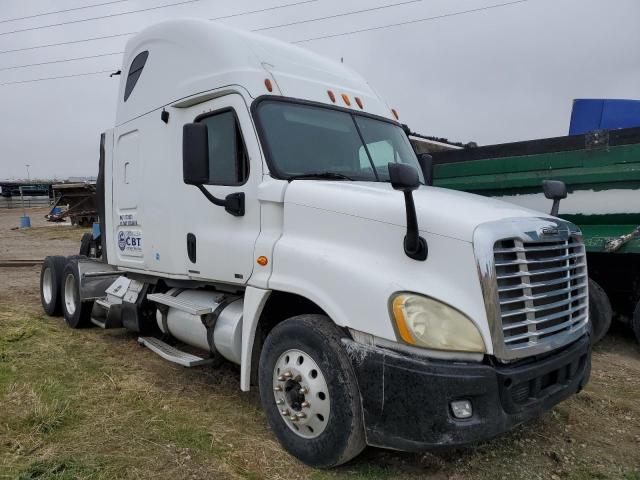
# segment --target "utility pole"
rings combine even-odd
[[[27,178],[29,184],[30,182],[30,174],[29,170],[30,164],[25,164],[27,171]]]

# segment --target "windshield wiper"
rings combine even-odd
[[[340,180],[346,180],[353,181],[354,179],[346,175],[334,172],[315,172],[311,173],[300,174],[289,176],[287,180],[290,182],[293,180],[304,179],[317,179]]]

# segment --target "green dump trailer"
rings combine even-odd
[[[578,135],[453,150],[432,153],[434,166],[434,185],[493,197],[541,211],[549,212],[553,203],[542,192],[542,180],[560,180],[566,183],[569,196],[560,202],[559,216],[575,223],[582,229],[586,246],[590,291],[590,308],[593,325],[593,337],[596,341],[603,337],[610,325],[612,317],[629,325],[640,342],[640,127],[617,130],[600,130]]]

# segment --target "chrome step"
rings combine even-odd
[[[174,363],[187,367],[192,367],[214,363],[214,358],[202,358],[182,351],[169,345],[161,340],[154,337],[139,337],[138,341],[141,345],[145,346],[163,358]]]
[[[107,329],[106,322],[106,320],[99,319],[95,317],[92,316],[90,319],[91,323],[103,329]]]
[[[95,301],[95,303],[96,303],[104,308],[108,310],[114,305],[117,304],[121,304],[121,302],[111,302],[106,298],[100,298]]]
[[[114,297],[110,299],[108,295],[107,297],[95,299],[90,319],[91,323],[103,329],[122,328],[122,313],[121,309],[122,305],[122,301]]]
[[[171,296],[171,295],[160,293],[156,293],[147,295],[147,299],[156,303],[168,306],[188,313],[194,315],[199,316],[211,313],[214,311],[214,307],[203,306]]]

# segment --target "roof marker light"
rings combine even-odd
[[[351,103],[349,98],[348,95],[343,93],[341,96],[344,102],[347,106],[351,106]]]
[[[391,111],[396,120],[399,120],[399,115],[396,109],[392,108]]]
[[[360,109],[361,109],[365,108],[363,107],[363,103],[361,99],[359,97],[355,97],[355,100]]]
[[[336,100],[335,94],[330,90],[327,91],[327,92],[330,99],[334,104]]]
[[[266,78],[265,78],[264,82],[266,89],[270,92],[274,91],[273,90],[273,87],[271,82],[270,79]]]

